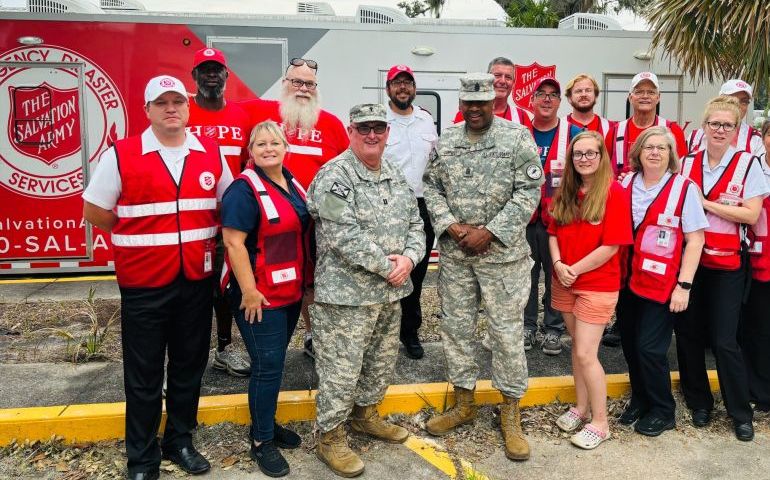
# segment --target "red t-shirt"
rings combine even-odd
[[[618,182],[612,182],[609,193],[603,220],[595,225],[581,219],[566,225],[558,225],[554,220],[548,227],[548,233],[557,238],[562,261],[568,265],[573,265],[600,246],[627,245],[633,244],[632,225],[630,201],[626,192]],[[572,286],[572,290],[599,291],[619,291],[621,284],[620,249],[616,254],[600,267],[580,275]],[[553,281],[558,281],[554,272]]]
[[[669,127],[669,129],[675,138],[677,149],[677,153],[680,159],[687,155],[688,151],[684,133],[680,126],[677,124],[672,122]],[[639,135],[647,128],[639,128],[631,118],[627,125],[626,135],[628,139],[628,151],[626,154],[627,156]]]
[[[601,120],[599,116],[595,114],[592,121],[587,124],[584,124],[574,119],[573,114],[568,114],[567,117],[568,122],[572,125],[574,125],[582,130],[594,131],[602,134],[602,129]],[[612,129],[616,122],[608,120],[608,128],[606,132],[603,132],[605,136],[605,143],[610,140],[610,136]]]
[[[325,110],[321,110],[319,117],[313,129],[309,130],[301,129],[288,131],[282,123],[280,112],[280,105],[278,101],[257,99],[244,102],[240,105],[249,113],[251,127],[265,120],[272,120],[282,125],[289,144],[289,151],[284,160],[284,166],[289,170],[305,189],[307,189],[320,168],[327,162],[345,151],[349,145],[349,139],[346,128],[338,118]]]
[[[248,115],[241,107],[236,104],[228,102],[222,110],[214,111],[204,109],[198,106],[193,97],[190,97],[190,114],[187,126],[188,131],[199,136],[210,138],[217,142],[235,179],[239,175],[248,156],[247,148],[250,132]]]

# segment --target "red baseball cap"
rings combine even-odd
[[[534,89],[533,92],[538,90],[543,84],[548,83],[552,84],[557,90],[560,94],[561,93],[561,89],[560,84],[554,77],[547,76],[539,79],[536,84]]]
[[[193,68],[195,68],[201,64],[208,61],[213,61],[218,63],[226,67],[227,66],[226,59],[224,53],[217,49],[208,47],[199,50],[195,53],[194,57],[194,61]]]
[[[387,77],[387,81],[391,81],[398,75],[402,73],[407,73],[414,81],[414,75],[413,71],[409,66],[403,65],[393,65],[388,72]]]

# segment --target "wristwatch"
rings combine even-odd
[[[692,287],[692,283],[688,282],[681,281],[677,281],[677,283],[682,289],[686,290],[690,290]]]

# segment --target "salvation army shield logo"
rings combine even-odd
[[[536,84],[542,77],[556,77],[556,65],[544,66],[536,62],[529,65],[515,65],[514,74],[514,84],[511,95],[513,100],[516,105],[529,111],[532,112],[531,97]]]
[[[49,165],[60,159],[76,153],[80,148],[80,110],[77,89],[59,89],[44,82],[37,87],[8,87],[11,103],[10,115],[8,119],[11,145],[21,154],[31,158],[35,158]]]
[[[14,48],[0,53],[0,121],[6,128],[6,133],[0,132],[0,186],[20,195],[35,198],[60,198],[78,195],[82,192],[84,178],[83,165],[93,165],[102,153],[119,139],[125,137],[128,130],[128,121],[125,103],[117,85],[101,67],[78,52],[62,47],[44,44]],[[87,120],[87,128],[81,129],[80,123]],[[51,63],[66,64],[52,68]],[[81,97],[78,85],[83,85]]]

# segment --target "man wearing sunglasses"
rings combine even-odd
[[[249,114],[252,126],[265,120],[273,120],[282,126],[289,144],[288,153],[285,158],[284,165],[304,188],[308,189],[318,171],[325,163],[339,155],[349,147],[348,133],[339,118],[321,108],[320,90],[317,79],[318,63],[310,59],[292,58],[282,82],[280,101],[257,99],[242,104]],[[308,289],[303,300],[302,316],[304,320],[305,328],[304,351],[309,357],[314,358],[311,328],[307,307],[313,300],[313,289]]]
[[[728,95],[738,98],[741,117],[739,133],[734,137],[733,144],[737,149],[746,151],[755,155],[759,155],[765,150],[760,132],[746,123],[746,115],[751,104],[753,92],[752,86],[740,79],[731,79],[722,85],[720,89],[720,95]],[[689,151],[692,152],[705,148],[705,137],[703,127],[693,131],[689,139],[688,146]]]
[[[360,104],[350,110],[350,148],[322,168],[308,191],[308,209],[316,223],[318,258],[315,273],[316,303],[310,306],[316,349],[316,368],[319,378],[317,405],[317,424],[321,433],[316,450],[316,455],[338,475],[350,478],[363,472],[364,463],[348,446],[344,423],[350,414],[352,429],[394,443],[405,442],[409,432],[378,417],[377,409],[392,378],[396,361],[401,314],[400,301],[412,291],[410,273],[425,255],[425,235],[416,200],[401,170],[383,157],[389,133],[385,106],[378,104]]]
[[[561,100],[560,83],[554,78],[546,76],[538,81],[532,94],[532,104],[534,115],[532,124],[529,128],[536,143],[546,181],[541,188],[541,198],[539,206],[526,228],[526,236],[531,252],[531,257],[535,262],[530,272],[530,288],[528,301],[523,313],[524,321],[524,349],[531,350],[537,336],[538,324],[539,282],[541,268],[544,274],[545,286],[542,302],[544,308],[541,350],[547,355],[558,355],[562,352],[561,336],[566,328],[560,313],[551,307],[551,273],[552,265],[548,242],[547,228],[551,220],[548,210],[552,198],[560,183],[564,169],[566,152],[571,138],[580,133],[580,128],[557,116]]]
[[[248,115],[237,103],[225,101],[224,93],[228,76],[227,62],[224,53],[215,48],[202,48],[195,53],[191,75],[197,86],[197,94],[190,99],[190,115],[186,131],[196,135],[210,138],[218,144],[233,177],[237,178],[241,172],[248,156],[247,150],[249,121]],[[244,377],[250,374],[251,366],[249,360],[236,352],[232,345],[232,314],[217,282],[215,282],[214,301],[214,310],[216,319],[217,345],[214,351],[213,368],[224,371],[233,376]],[[224,261],[224,249],[220,232],[217,237],[214,271],[215,278],[219,278]]]
[[[513,460],[527,460],[530,455],[529,446],[521,428],[519,401],[527,389],[528,373],[522,339],[523,335],[522,309],[527,299],[531,262],[525,236],[525,229],[539,201],[543,172],[532,137],[526,128],[493,115],[494,77],[484,72],[462,76],[458,105],[466,122],[453,125],[444,130],[424,176],[424,195],[441,254],[437,287],[443,314],[441,329],[448,379],[454,387],[455,406],[443,414],[435,416],[426,423],[426,430],[433,435],[442,436],[475,419],[477,408],[474,402],[474,391],[479,372],[473,341],[480,303],[483,297],[488,321],[488,344],[492,352],[492,386],[502,392],[501,424],[507,457]]]
[[[413,292],[401,301],[401,323],[400,338],[407,356],[413,359],[421,359],[425,353],[418,337],[418,330],[422,323],[422,314],[420,304],[421,292],[435,238],[423,197],[423,188],[422,179],[430,152],[434,149],[438,137],[433,119],[429,112],[413,104],[416,94],[416,85],[413,70],[405,65],[395,65],[388,71],[386,83],[386,92],[390,100],[387,109],[387,118],[390,129],[385,154],[404,174],[416,197],[426,236],[426,254],[410,273],[414,288]]]

